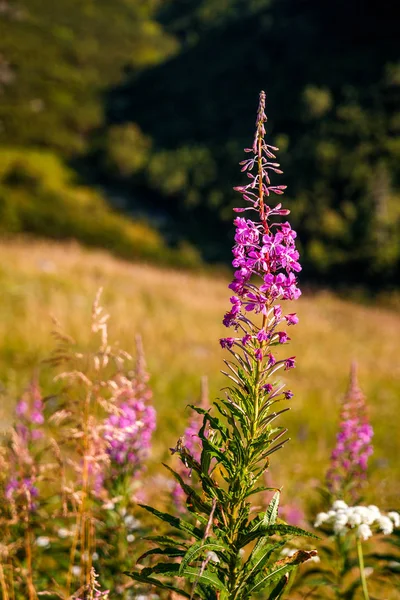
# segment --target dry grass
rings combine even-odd
[[[0,378],[10,402],[23,388],[38,362],[47,356],[52,346],[50,313],[62,322],[67,331],[83,343],[88,336],[91,305],[98,287],[104,286],[103,302],[111,315],[110,333],[125,349],[133,351],[135,333],[142,333],[152,380],[155,404],[159,415],[156,457],[166,456],[168,447],[173,445],[183,426],[186,405],[197,398],[202,374],[209,376],[211,399],[225,383],[220,371],[223,355],[217,340],[225,331],[220,321],[228,305],[227,281],[212,277],[125,263],[102,252],[85,250],[76,245],[22,240],[0,244]],[[298,356],[298,368],[287,375],[288,383],[295,393],[292,403],[293,411],[283,418],[290,430],[292,441],[275,459],[271,475],[276,485],[285,481],[286,490],[300,496],[308,494],[323,475],[336,431],[339,403],[346,386],[351,359],[358,360],[360,382],[369,402],[371,418],[376,432],[369,497],[383,507],[396,507],[400,489],[399,474],[400,437],[398,433],[398,399],[400,392],[399,336],[400,315],[379,308],[359,306],[322,292],[316,295],[303,297],[298,304],[300,325],[292,330],[291,354]]]

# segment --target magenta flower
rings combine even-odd
[[[331,454],[331,464],[326,476],[328,488],[333,495],[340,497],[350,494],[352,500],[355,500],[360,488],[366,477],[368,458],[373,452],[372,441],[373,429],[368,420],[365,399],[359,387],[357,379],[356,364],[353,362],[349,387],[343,401],[340,419],[339,431],[336,438],[336,445]]]
[[[152,435],[156,427],[156,412],[151,403],[152,393],[148,384],[149,376],[147,372],[142,344],[139,335],[136,340],[138,353],[137,357],[135,373],[132,379],[120,377],[115,382],[118,386],[115,405],[119,412],[109,415],[105,422],[103,436],[107,446],[107,451],[111,464],[112,470],[116,473],[122,473],[136,476],[143,471],[145,461],[150,453]]]
[[[38,382],[35,378],[30,384],[23,396],[15,406],[15,423],[11,433],[12,441],[9,459],[9,478],[5,485],[5,497],[15,509],[17,505],[22,509],[31,512],[38,508],[35,500],[39,497],[37,460],[35,455],[38,450],[37,443],[44,437],[44,417],[43,412],[44,406]]]
[[[107,443],[107,452],[113,465],[120,471],[136,473],[141,470],[143,463],[149,454],[151,446],[151,439],[156,423],[156,416],[155,409],[140,396],[138,396],[132,382],[124,379],[118,392],[116,406],[119,410],[119,414],[111,414],[106,421],[104,431],[104,438]]]

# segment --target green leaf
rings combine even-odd
[[[231,462],[230,462],[225,453],[220,451],[209,439],[205,438],[202,441],[203,451],[206,451],[211,457],[215,457],[222,464],[223,464],[226,469],[231,476],[233,475],[233,471]]]
[[[124,572],[124,574],[132,578],[141,583],[145,583],[159,588],[173,591],[180,595],[191,599],[192,595],[183,590],[172,585],[167,583],[162,582],[155,578],[148,577],[136,572]]]
[[[223,425],[219,419],[210,414],[209,410],[204,409],[200,407],[193,405],[189,405],[193,410],[200,414],[204,415],[204,419],[203,423],[204,425],[204,421],[209,423],[212,429],[214,429],[220,432],[225,441],[229,436],[229,432],[225,425]]]
[[[153,566],[143,569],[142,573],[146,578],[154,573],[169,577],[175,577],[182,576],[192,582],[200,583],[211,586],[218,590],[227,592],[225,585],[220,580],[214,572],[207,568],[201,573],[200,568],[187,567],[180,573],[180,565],[175,563],[158,563]]]
[[[268,586],[284,574],[292,570],[300,564],[308,560],[317,553],[314,551],[306,551],[300,550],[293,555],[293,556],[277,561],[270,572],[264,575],[249,589],[247,591],[249,595],[258,591]]]
[[[204,502],[194,489],[185,482],[181,476],[170,467],[163,462],[163,466],[170,471],[175,479],[176,479],[187,496],[196,508],[201,511],[207,515],[210,515],[212,509],[212,505]]]
[[[302,529],[297,527],[284,524],[277,524],[266,526],[261,525],[259,522],[255,528],[240,536],[237,543],[237,547],[240,549],[255,539],[262,537],[275,535],[298,536],[310,537],[314,539],[319,539],[317,536]]]
[[[269,596],[269,600],[279,600],[283,593],[284,592],[289,580],[289,575],[287,572],[281,579],[278,583],[276,587],[270,592]]]
[[[244,567],[246,570],[246,575],[241,586],[247,585],[255,579],[259,573],[263,570],[265,565],[275,551],[283,547],[286,542],[282,541],[275,544],[268,544],[267,542],[268,538],[262,538],[255,547]]]
[[[179,573],[182,574],[184,570],[189,564],[192,561],[199,555],[206,551],[222,552],[226,552],[229,556],[231,552],[228,547],[221,543],[217,542],[209,542],[201,540],[201,541],[195,543],[186,553],[181,562],[180,566]]]
[[[187,544],[183,542],[177,540],[169,536],[147,536],[143,538],[142,539],[155,542],[161,544],[161,545],[182,546],[187,549]]]
[[[147,551],[137,558],[136,563],[140,563],[143,559],[151,555],[162,555],[167,556],[172,558],[181,557],[185,556],[185,550],[170,546],[163,549],[159,548],[155,548]]]
[[[267,526],[275,524],[278,513],[280,498],[280,493],[278,490],[274,495],[268,507],[263,520],[263,525],[267,525]]]
[[[147,505],[140,504],[138,505],[154,515],[161,520],[171,525],[177,529],[183,531],[187,532],[198,539],[203,539],[204,535],[204,531],[179,518],[163,512],[159,511],[156,509]]]

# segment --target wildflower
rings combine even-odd
[[[388,517],[393,521],[395,527],[398,528],[400,525],[400,517],[399,513],[395,512],[396,511],[392,511],[388,513]]]
[[[294,313],[290,314],[288,314],[285,316],[286,322],[287,320],[288,325],[296,325],[299,321],[299,320],[296,314]]]
[[[263,358],[263,354],[261,349],[259,348],[258,347],[255,351],[255,356],[256,360],[261,361]]]
[[[336,446],[331,454],[331,463],[327,475],[327,482],[329,490],[334,494],[349,493],[354,500],[356,494],[365,478],[365,474],[367,467],[368,458],[373,452],[371,441],[373,436],[373,430],[367,419],[365,399],[358,385],[355,362],[352,367],[349,387],[344,399],[341,412],[341,420],[336,440]]]
[[[280,492],[275,493],[265,513],[256,515],[249,499],[260,490],[258,480],[268,467],[271,455],[288,441],[282,437],[287,430],[270,423],[285,410],[275,412],[274,404],[284,398],[284,385],[268,388],[277,384],[269,380],[278,368],[294,368],[294,357],[277,359],[271,352],[272,346],[277,346],[277,340],[288,341],[276,331],[283,314],[281,302],[297,299],[301,293],[297,285],[297,274],[301,269],[295,244],[295,234],[288,223],[280,220],[290,212],[270,200],[273,194],[281,195],[287,186],[271,184],[270,173],[281,173],[278,163],[274,162],[276,148],[265,142],[265,93],[261,91],[256,123],[256,131],[252,147],[244,151],[252,155],[240,163],[250,182],[235,188],[242,196],[255,220],[238,216],[233,220],[236,229],[233,256],[234,277],[228,288],[235,292],[230,301],[231,306],[224,316],[223,323],[242,337],[223,338],[223,343],[229,350],[229,338],[236,341],[233,359],[224,361],[233,375],[227,374],[233,382],[226,390],[225,399],[214,402],[218,412],[224,417],[223,421],[204,410],[199,409],[202,418],[196,425],[195,434],[185,436],[172,451],[178,453],[184,468],[195,473],[195,483],[188,483],[178,474],[195,527],[164,513],[159,513],[160,519],[194,535],[199,552],[187,551],[176,574],[195,581],[191,595],[202,585],[193,575],[210,582],[206,595],[236,598],[249,598],[274,584],[273,596],[277,591],[276,584],[286,572],[315,555],[315,551],[301,551],[283,561],[262,549],[266,543],[273,546],[276,533],[284,538],[293,535],[293,527],[279,523],[279,533],[271,527],[272,540],[264,524],[273,526],[278,511]],[[140,581],[143,576],[155,575],[151,583],[165,587],[156,574],[165,573],[165,564],[158,563],[139,573],[131,573],[132,577]],[[161,551],[163,563],[166,555],[176,563],[176,546],[180,548],[182,544],[173,539],[173,546]],[[211,548],[217,548],[218,562],[209,567],[210,556],[205,553]],[[196,442],[192,452],[188,443],[189,438]],[[196,489],[197,477],[202,486],[199,494]],[[244,549],[251,542],[253,549]],[[231,554],[236,547],[236,556]]]
[[[231,338],[227,337],[229,338],[221,338],[220,340],[220,344],[222,348],[232,348],[235,342],[235,338]]]
[[[285,369],[286,370],[290,369],[295,368],[295,357],[290,357],[284,361]]]
[[[150,403],[152,394],[147,384],[148,376],[145,367],[144,356],[141,341],[137,337],[137,345],[138,353],[135,378],[129,379],[121,376],[116,380],[117,388],[115,402],[118,412],[107,417],[104,427],[104,438],[107,444],[107,450],[112,466],[120,472],[127,472],[136,475],[143,469],[143,464],[150,451],[152,434],[156,425],[156,413],[154,408]]]
[[[359,537],[364,541],[368,539],[373,535],[371,530],[369,526],[366,524],[360,524],[358,528],[357,529],[357,537]]]
[[[342,535],[354,530],[357,537],[366,540],[373,535],[374,532],[386,535],[390,535],[394,529],[400,526],[400,514],[391,512],[386,515],[381,513],[380,509],[374,505],[364,506],[360,505],[352,506],[348,506],[343,500],[338,500],[333,503],[332,508],[327,512],[318,513],[314,523],[314,527],[318,528],[322,526],[331,528],[336,535]]]
[[[236,292],[229,300],[233,306],[225,315],[223,322],[226,327],[241,327],[245,332],[242,341],[243,345],[251,347],[256,361],[263,362],[266,358],[268,368],[276,364],[276,359],[268,350],[270,341],[276,340],[282,345],[290,340],[285,331],[276,332],[275,328],[282,319],[282,305],[276,303],[278,299],[291,300],[298,298],[301,292],[297,286],[296,273],[302,269],[298,261],[299,256],[295,246],[296,234],[288,221],[282,223],[272,218],[290,214],[280,203],[274,206],[267,204],[272,193],[282,194],[286,186],[282,185],[271,185],[270,172],[281,173],[278,163],[274,162],[276,149],[264,141],[266,115],[265,114],[265,93],[261,92],[256,124],[257,128],[252,148],[245,150],[253,155],[240,163],[250,180],[247,185],[238,186],[234,189],[242,194],[243,198],[249,209],[255,211],[257,218],[253,220],[239,216],[234,219],[235,230],[233,253],[234,278],[229,287]],[[262,325],[259,329],[249,318],[249,313],[261,315]],[[295,367],[294,356],[283,360],[284,369],[290,369]],[[289,325],[295,325],[298,321],[296,313],[289,313],[285,318]],[[221,345],[229,348],[232,338],[222,338]],[[257,279],[262,281],[257,285]]]
[[[50,546],[50,541],[48,537],[46,536],[39,536],[36,540],[36,544],[38,547],[45,548],[49,546]]]
[[[287,333],[283,331],[279,331],[281,332],[278,332],[278,337],[280,345],[281,344],[283,344],[289,341],[290,339],[287,335]]]

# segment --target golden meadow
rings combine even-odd
[[[224,275],[191,273],[123,262],[102,251],[90,251],[75,244],[61,244],[20,239],[0,243],[0,376],[2,399],[0,421],[3,427],[9,422],[10,410],[41,362],[48,357],[53,346],[51,316],[55,317],[69,334],[82,343],[89,339],[91,306],[99,287],[103,287],[102,303],[110,314],[110,336],[125,349],[134,353],[135,334],[142,334],[158,418],[158,425],[149,473],[159,473],[159,461],[168,459],[168,447],[172,447],[185,428],[185,406],[199,398],[201,376],[208,376],[211,400],[219,395],[226,382],[220,372],[223,357],[218,340],[226,331],[221,322],[229,302],[228,278]],[[400,315],[388,309],[360,305],[326,292],[305,294],[295,306],[301,322],[292,332],[291,352],[297,356],[297,368],[291,375],[289,384],[295,395],[291,402],[292,409],[284,418],[292,440],[272,465],[271,476],[273,483],[283,487],[283,496],[307,500],[316,496],[315,489],[322,482],[336,434],[340,401],[346,388],[351,361],[358,360],[360,385],[366,396],[375,433],[374,442],[375,451],[371,461],[367,498],[386,508],[397,508],[400,489],[399,476],[400,438],[397,434],[400,393],[400,366],[399,355]],[[45,366],[39,367],[46,392],[50,384]],[[284,461],[290,450],[291,460]]]

